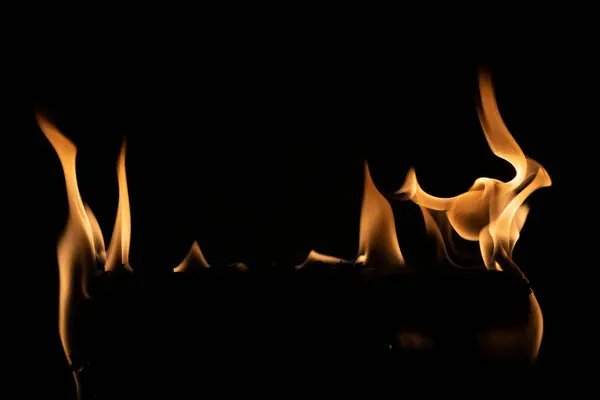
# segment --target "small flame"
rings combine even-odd
[[[301,269],[310,264],[318,263],[322,263],[331,265],[343,263],[348,261],[336,257],[327,255],[311,250],[305,261],[301,264],[295,267],[297,269]]]
[[[124,142],[122,146],[117,165],[117,169],[119,193],[119,199],[116,219],[111,240],[105,269],[108,271],[114,271],[119,265],[123,265],[128,271],[132,271],[129,261],[129,251],[131,235],[131,220],[129,198],[126,174],[125,165],[126,143]]]
[[[495,98],[491,77],[488,73],[482,72],[479,77],[481,100],[481,107],[478,111],[481,124],[489,146],[496,156],[509,162],[515,169],[515,177],[507,183],[491,178],[478,178],[467,192],[451,198],[442,198],[433,196],[425,192],[418,183],[414,169],[409,170],[404,185],[395,193],[399,198],[408,199],[419,205],[423,213],[427,230],[441,241],[441,247],[449,260],[444,242],[451,242],[450,229],[443,236],[441,226],[449,224],[459,236],[466,240],[479,242],[483,261],[489,270],[502,270],[501,263],[517,268],[511,261],[513,250],[525,221],[529,208],[523,203],[537,189],[551,185],[550,177],[542,166],[534,160],[526,157],[506,127],[500,115]],[[435,221],[431,213],[437,213],[442,216]]]
[[[188,253],[182,262],[175,268],[174,267],[174,272],[183,272],[196,270],[198,268],[210,268],[210,266],[206,260],[199,246],[198,242],[194,241]]]

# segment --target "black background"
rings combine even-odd
[[[44,110],[78,147],[78,176],[82,198],[94,209],[108,244],[117,205],[115,164],[123,137],[128,141],[127,167],[133,227],[131,262],[135,269],[169,269],[181,262],[193,240],[198,240],[210,264],[278,262],[287,265],[301,263],[310,249],[348,259],[356,257],[363,162],[368,159],[376,185],[387,194],[400,186],[409,167],[414,166],[426,191],[445,197],[463,192],[481,175],[509,179],[513,171],[488,149],[476,115],[478,68],[485,66],[492,72],[500,111],[510,131],[527,155],[545,166],[554,184],[533,194],[529,202],[532,208],[514,257],[531,281],[543,309],[546,327],[540,363],[551,373],[565,368],[566,357],[573,355],[573,325],[579,314],[568,304],[577,256],[571,246],[572,189],[575,184],[566,167],[575,156],[565,145],[582,143],[585,134],[574,128],[574,108],[585,101],[572,90],[586,84],[575,52],[567,52],[552,41],[522,46],[519,52],[511,46],[481,48],[477,43],[433,40],[425,45],[404,37],[377,35],[356,38],[334,33],[326,38],[280,38],[271,32],[260,38],[237,33],[223,40],[149,39],[111,45],[86,46],[40,41],[44,51],[34,58],[18,100],[19,147],[17,212],[11,213],[18,225],[19,253],[26,261],[13,288],[18,308],[19,339],[23,340],[19,370],[36,376],[36,386],[26,389],[65,398],[74,390],[57,332],[58,279],[54,247],[68,215],[63,174],[56,154],[35,123],[34,106]],[[412,210],[397,210],[396,223],[402,249],[407,259],[423,251],[417,241],[424,229]]]

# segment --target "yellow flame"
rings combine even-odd
[[[85,207],[79,193],[76,174],[76,160],[77,148],[61,132],[42,115],[37,115],[38,125],[57,153],[64,172],[69,212],[68,220],[64,231],[58,243],[57,250],[60,288],[59,292],[59,329],[61,340],[67,357],[71,363],[70,355],[73,350],[73,335],[72,328],[76,322],[79,308],[84,299],[88,297],[88,284],[94,270],[104,253],[104,242],[96,219],[90,209]]]
[[[515,177],[507,183],[491,178],[478,178],[468,191],[457,196],[448,198],[435,197],[425,192],[418,183],[414,169],[410,170],[403,185],[396,193],[399,198],[411,200],[420,206],[423,211],[427,230],[442,240],[441,231],[429,214],[430,211],[440,211],[444,213],[442,222],[448,222],[457,234],[464,239],[479,242],[484,263],[488,269],[502,270],[499,259],[505,258],[510,259],[513,250],[525,221],[528,209],[524,202],[536,189],[552,185],[550,177],[541,165],[531,159],[526,157],[506,127],[500,115],[495,98],[491,77],[488,73],[482,72],[479,77],[481,107],[478,111],[481,125],[489,147],[496,156],[509,162],[515,168]],[[451,236],[447,235],[442,241],[449,241]]]
[[[129,251],[131,235],[131,222],[129,198],[125,166],[126,144],[125,141],[122,146],[119,158],[117,164],[117,168],[119,195],[117,214],[109,248],[105,270],[110,271],[114,271],[119,265],[123,265],[127,270],[132,271],[129,261]]]
[[[195,240],[188,253],[182,262],[175,268],[174,267],[174,272],[183,272],[196,270],[198,268],[209,268],[210,266],[206,260],[202,252],[198,243]]]

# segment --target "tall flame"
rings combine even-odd
[[[78,351],[77,337],[73,332],[80,318],[83,301],[89,297],[88,286],[95,272],[100,269],[113,270],[121,264],[131,271],[128,258],[131,228],[128,193],[125,171],[125,160],[126,146],[122,147],[117,167],[119,187],[119,199],[117,217],[107,257],[103,236],[98,222],[90,208],[83,203],[78,186],[76,172],[77,147],[67,138],[44,116],[37,114],[37,121],[42,131],[58,155],[65,177],[69,214],[65,229],[58,243],[57,250],[59,273],[59,330],[61,341],[69,363],[73,363],[72,354]]]
[[[365,265],[383,272],[383,269],[395,269],[405,264],[399,245],[396,233],[395,225],[395,221],[392,209],[388,201],[377,189],[374,184],[367,164],[365,162],[364,171],[364,184],[359,235],[359,257],[362,257]]]
[[[129,199],[125,165],[126,143],[124,142],[122,146],[117,165],[117,170],[119,193],[119,199],[116,219],[110,244],[107,259],[107,263],[105,269],[108,271],[114,271],[119,265],[123,265],[127,270],[132,271],[129,261],[129,252],[131,233],[131,221]]]
[[[59,296],[59,331],[64,350],[70,363],[72,363],[71,355],[75,346],[72,328],[76,322],[82,301],[89,297],[88,286],[90,279],[99,261],[98,254],[103,258],[104,250],[103,238],[96,219],[90,209],[84,205],[79,192],[76,174],[76,147],[51,124],[45,117],[38,114],[37,118],[39,126],[57,153],[64,172],[68,203],[69,215],[66,227],[59,241],[57,251],[59,270],[60,291]]]
[[[442,233],[443,224],[449,224],[459,236],[466,240],[479,242],[483,261],[489,270],[502,270],[502,264],[517,268],[511,261],[512,253],[528,213],[528,207],[523,203],[537,189],[551,185],[550,177],[542,166],[534,160],[526,157],[506,127],[500,115],[495,98],[491,77],[488,73],[482,72],[479,76],[481,106],[478,110],[479,118],[489,147],[496,156],[509,162],[515,168],[515,177],[508,182],[490,178],[478,178],[467,192],[451,198],[442,198],[433,196],[425,192],[418,183],[414,169],[410,169],[404,184],[395,194],[400,198],[411,200],[421,207],[428,232],[443,240],[441,244],[446,255],[448,254],[444,242],[451,243],[450,230]],[[436,221],[431,214],[442,215]]]
[[[364,169],[364,179],[359,232],[359,244],[358,255],[354,263],[363,263],[367,271],[375,273],[393,273],[405,264],[403,255],[400,249],[396,233],[395,220],[391,206],[387,199],[378,191],[373,182],[368,166],[365,162]],[[300,269],[312,263],[337,264],[349,264],[353,261],[344,260],[333,256],[322,254],[312,250],[305,261],[295,268]]]

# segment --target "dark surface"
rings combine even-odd
[[[477,334],[496,329],[527,325],[529,288],[527,283],[506,273],[479,271],[417,274],[407,273],[381,278],[366,279],[359,274],[360,267],[350,265],[328,266],[318,265],[299,271],[253,274],[216,266],[199,274],[175,273],[153,278],[127,275],[121,276],[106,274],[98,279],[92,293],[85,334],[89,339],[87,356],[80,346],[79,358],[93,361],[80,372],[82,387],[111,399],[148,395],[158,390],[169,392],[172,399],[187,393],[202,377],[217,388],[229,379],[227,373],[236,374],[237,383],[256,382],[267,377],[281,383],[309,374],[326,376],[329,383],[361,375],[364,382],[396,373],[413,374],[426,372],[432,376],[447,372],[448,368],[460,368],[465,373],[495,373],[515,381],[535,372],[532,365],[524,359],[503,360],[481,357],[476,351]],[[396,332],[422,332],[433,344],[432,348],[418,350],[402,347],[396,340]]]

